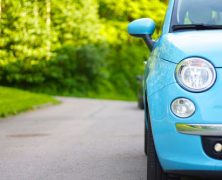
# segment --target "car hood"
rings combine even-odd
[[[201,31],[189,31],[170,33],[163,35],[158,42],[157,49],[159,49],[160,54],[159,54],[161,58],[170,61],[174,63],[178,63],[182,60],[189,57],[200,57],[204,58],[208,60],[216,67],[222,67],[222,30],[203,30]]]

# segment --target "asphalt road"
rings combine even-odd
[[[82,99],[62,98],[62,104],[55,106],[41,109],[5,119],[0,120],[0,179],[3,180],[146,180],[146,158],[143,152],[143,111],[136,108],[136,103],[132,103],[116,101],[103,101]]]

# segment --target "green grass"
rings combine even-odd
[[[48,94],[54,96],[60,96],[73,97],[86,98],[101,99],[114,100],[133,101],[137,101],[137,92],[132,90],[128,90],[124,92],[120,92],[114,89],[115,88],[105,89],[99,89],[96,93],[94,89],[94,91],[89,89],[85,90],[83,89],[82,91],[73,89],[68,91],[64,89],[63,91],[60,91],[53,88],[49,88],[45,87],[46,88],[38,87],[37,88],[33,88],[29,90],[35,93],[41,93]]]
[[[2,87],[0,87],[0,117],[5,117],[9,115],[14,115],[20,112],[33,109],[36,107],[46,104],[54,104],[58,103],[58,101],[52,97],[48,96],[49,95],[37,94],[25,91],[12,88]]]

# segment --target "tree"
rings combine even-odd
[[[149,17],[154,19],[157,24],[157,30],[155,36],[156,38],[160,31],[160,25],[163,19],[166,7],[164,3],[158,0],[119,0],[117,1],[111,0],[20,0],[0,0],[0,83],[3,85],[20,87],[49,92],[62,93],[66,92],[71,93],[87,94],[90,92],[97,94],[101,92],[113,92],[121,94],[124,96],[133,96],[133,91],[136,87],[135,75],[142,73],[143,67],[142,62],[148,53],[146,47],[142,45],[141,41],[130,38],[126,30],[128,22],[135,19],[143,17]]]

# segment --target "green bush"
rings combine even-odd
[[[0,17],[0,84],[53,94],[82,96],[109,97],[113,98],[118,97],[124,97],[124,99],[135,97],[136,83],[135,76],[143,73],[144,66],[143,61],[148,56],[148,51],[142,41],[129,37],[126,30],[128,22],[134,19],[144,17],[151,17],[157,22],[157,30],[154,37],[157,37],[160,32],[160,25],[163,19],[166,7],[162,1],[156,0],[121,0],[117,1],[109,0],[44,0],[46,1],[36,0],[33,1],[25,0],[16,1],[12,0],[7,0],[0,3],[1,8]]]
[[[27,62],[23,63],[21,61],[17,61],[0,66],[1,82],[5,85],[15,86],[19,86],[23,88],[33,88],[40,87],[44,91],[44,86],[56,87],[58,93],[64,90],[66,91],[70,91],[74,89],[79,90],[83,90],[83,88],[90,88],[95,86],[104,75],[102,69],[104,66],[106,51],[103,46],[97,46],[88,45],[81,47],[77,48],[73,46],[65,46],[59,49],[54,52],[54,56],[53,60],[40,62],[36,64],[31,64]]]

